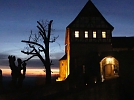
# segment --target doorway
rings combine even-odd
[[[100,70],[102,82],[105,80],[117,77],[119,77],[119,63],[117,59],[111,56],[106,56],[108,57],[104,57],[100,62]]]

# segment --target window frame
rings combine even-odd
[[[80,36],[80,32],[79,31],[75,31],[74,33],[74,37],[77,38],[81,37]]]
[[[94,31],[91,33],[93,34],[92,38],[94,39],[97,38],[97,33],[98,32]]]
[[[88,33],[90,32],[86,31],[84,32],[85,34],[85,36],[83,37],[88,38],[89,37]]]
[[[102,37],[103,39],[107,38],[107,32],[106,31],[102,31]]]

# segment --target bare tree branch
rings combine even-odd
[[[43,34],[41,34],[43,33],[39,31],[39,33],[43,39],[44,41],[45,39],[45,38]]]
[[[48,42],[51,42],[52,43],[56,41],[59,36],[59,34],[57,37],[53,37],[53,39]]]
[[[26,51],[28,52],[22,51],[21,52],[28,55],[36,55],[36,53],[30,52]]]
[[[39,43],[30,41],[23,40],[20,42],[24,42],[30,44],[34,44],[40,47],[45,51],[45,48],[40,44]]]
[[[27,59],[22,62],[24,62],[28,61],[34,57],[38,55],[33,55]]]
[[[43,26],[39,21],[36,22],[40,25],[38,26],[37,27],[43,35],[45,39],[46,37],[46,31]]]
[[[50,40],[51,30],[51,25],[53,21],[52,19],[48,25],[48,40]]]

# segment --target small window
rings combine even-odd
[[[106,32],[104,30],[102,33],[102,38],[106,38]]]
[[[93,31],[93,38],[96,38],[96,31]]]
[[[88,31],[85,31],[85,38],[88,38]]]
[[[79,31],[75,31],[75,38],[79,38]]]

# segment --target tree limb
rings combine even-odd
[[[35,55],[36,53],[29,52],[21,51],[23,53],[28,55],[32,54],[30,55]]]
[[[53,43],[53,42],[57,41],[56,40],[59,36],[59,35],[56,37],[52,37],[54,38],[50,41],[49,42]]]
[[[40,25],[36,27],[42,32],[40,33],[43,33],[45,39],[46,37],[46,31],[43,26],[39,21],[36,22]]]
[[[45,51],[45,48],[40,44],[36,42],[31,41],[27,41],[23,40],[20,42],[24,42],[30,44],[34,44],[40,47]]]
[[[32,56],[22,62],[25,62],[31,59],[36,56],[38,55],[32,55]]]
[[[44,41],[45,39],[45,38],[42,33],[42,32],[39,31],[39,33],[42,37]]]
[[[49,40],[50,40],[51,30],[51,25],[53,21],[54,20],[51,20],[48,25],[48,37],[47,35],[48,39]]]

